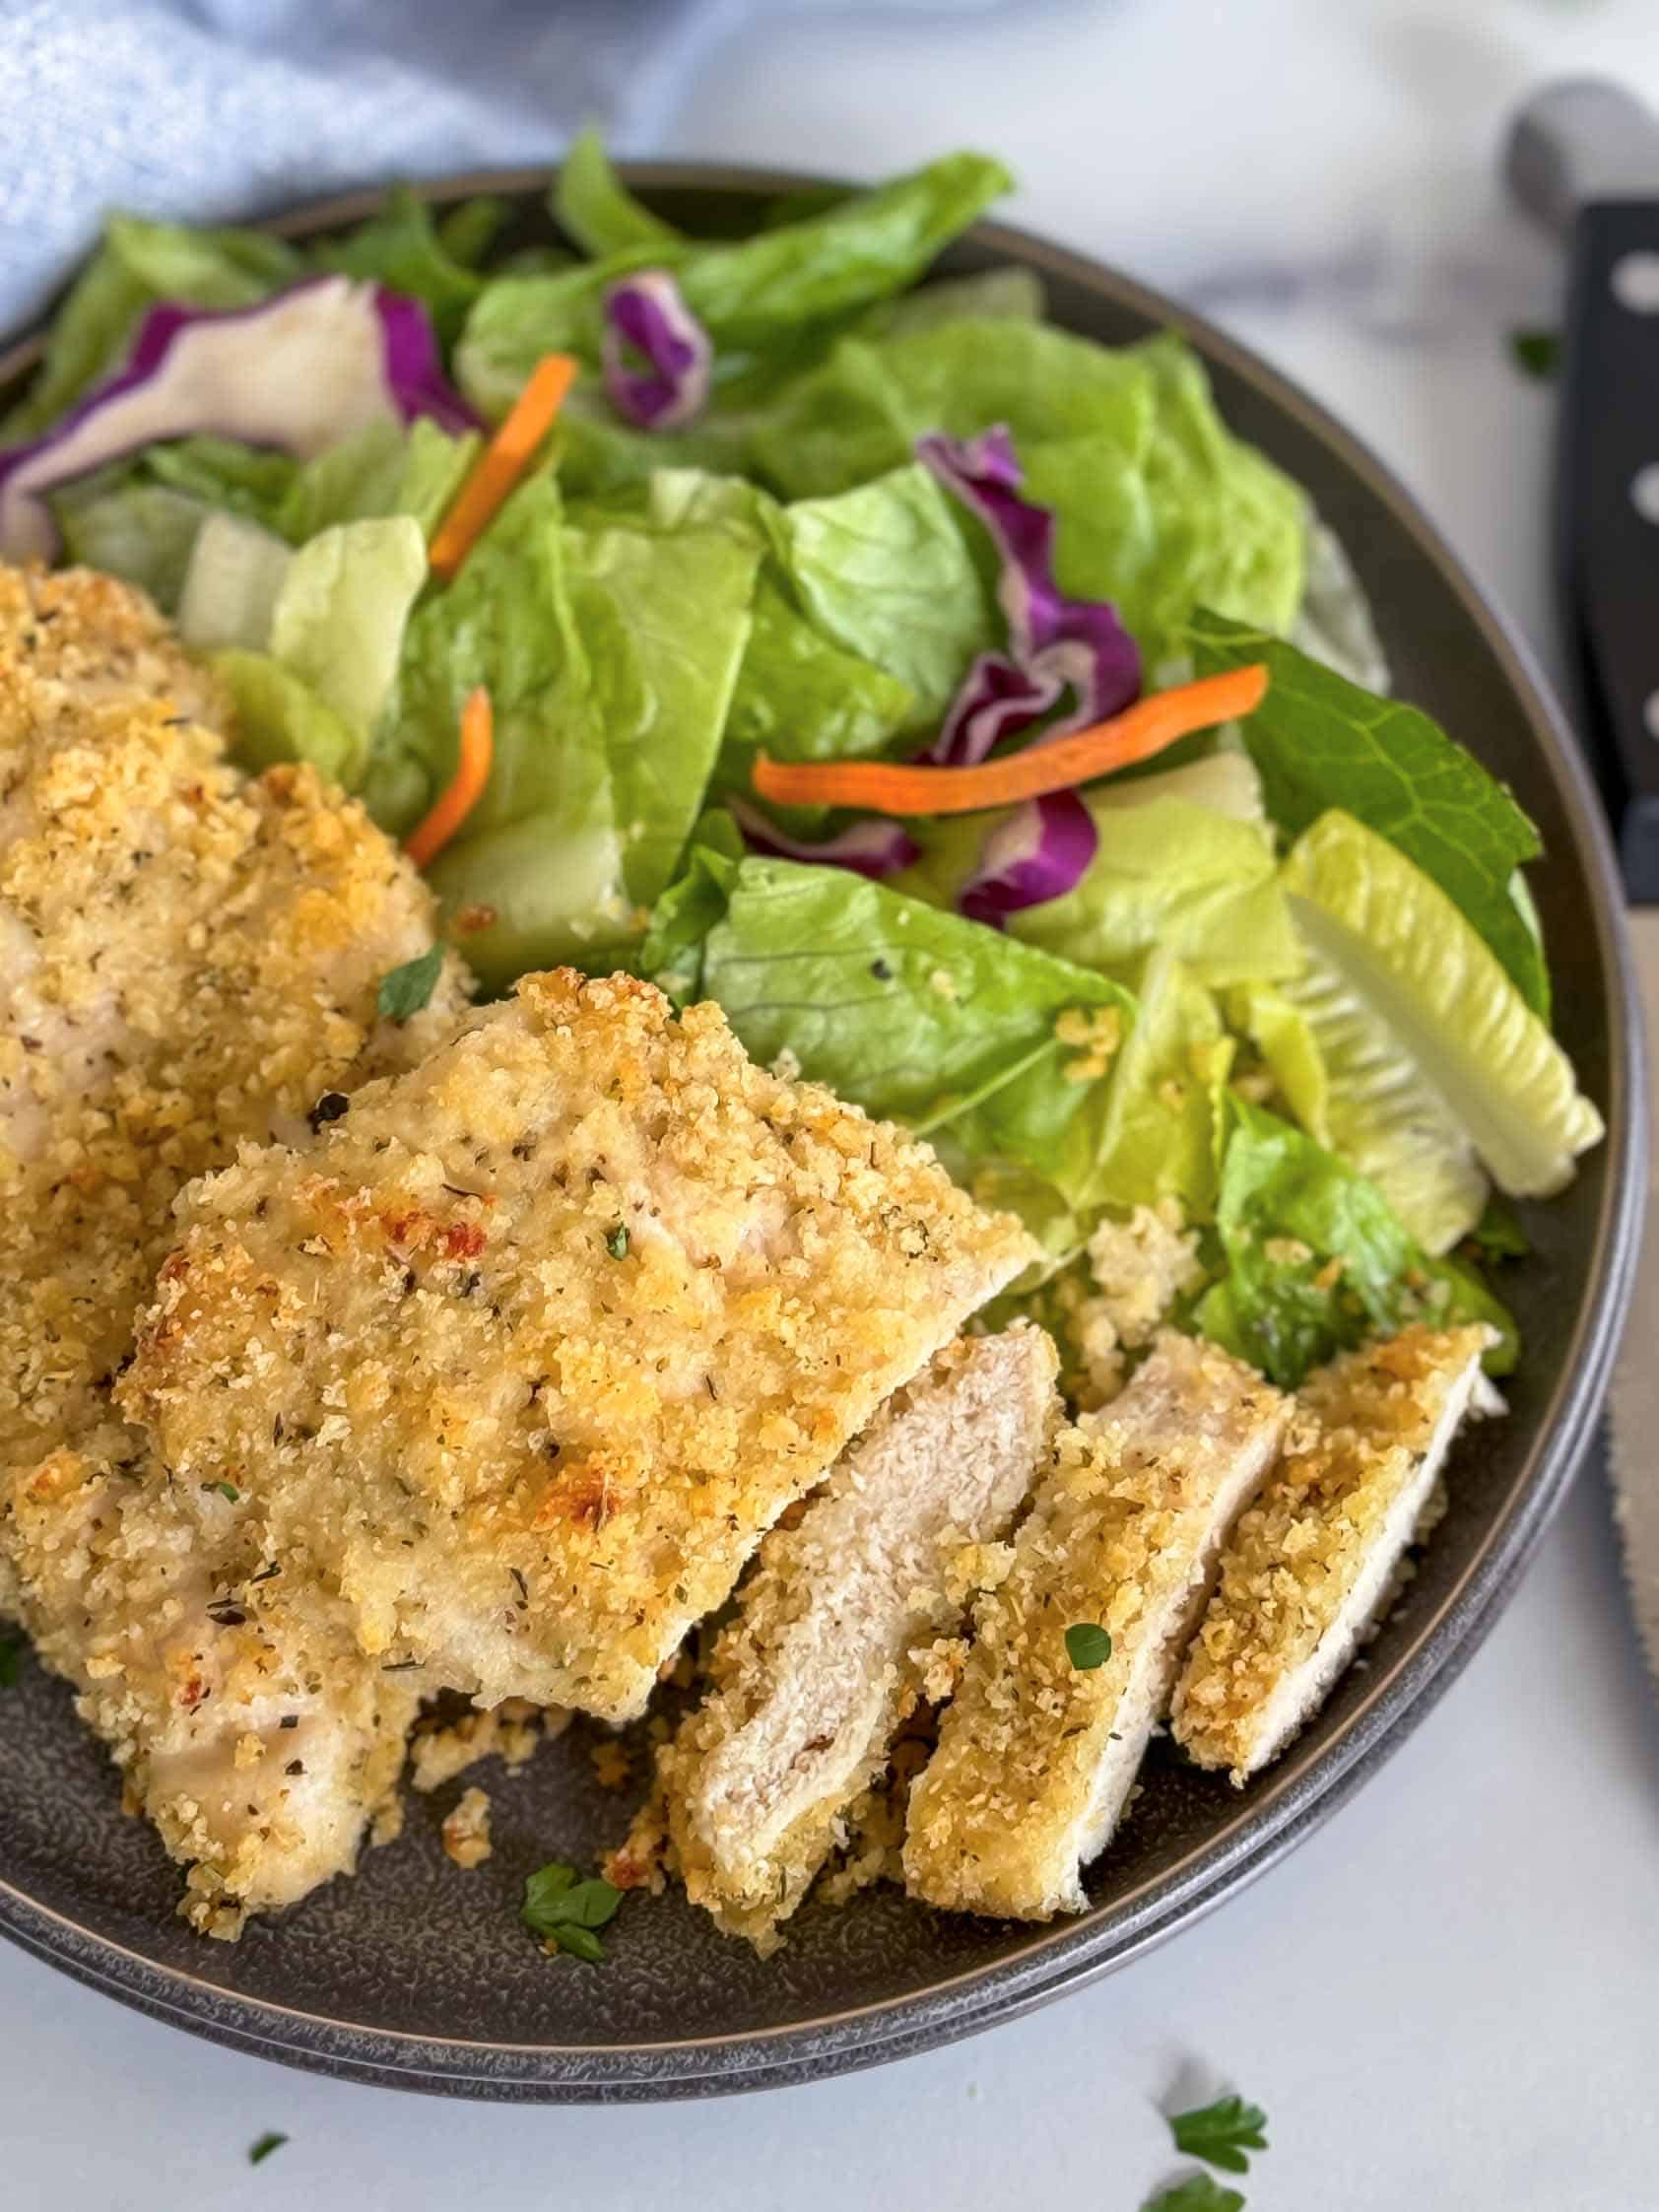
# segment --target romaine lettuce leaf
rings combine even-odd
[[[1267,828],[1188,799],[1167,787],[1193,771],[1183,771],[1153,783],[1115,787],[1107,782],[1085,795],[1099,838],[1095,858],[1072,892],[1009,915],[1006,927],[1016,936],[1128,980],[1156,946],[1176,954],[1199,982],[1216,988],[1252,981],[1272,981],[1296,973],[1304,957],[1289,917]]]
[[[348,726],[300,678],[266,653],[232,646],[209,655],[210,665],[230,694],[235,712],[234,759],[251,774],[280,762],[307,762],[324,777],[345,787],[363,771],[364,748],[361,733]]]
[[[351,772],[340,777],[349,789],[361,779],[374,732],[396,680],[406,624],[428,574],[426,539],[413,516],[392,516],[333,524],[291,555],[271,611],[269,649],[274,658],[298,677],[358,736],[362,752]]]
[[[429,540],[449,507],[482,443],[475,433],[455,437],[425,417],[403,427],[388,418],[371,424],[298,467],[274,511],[272,523],[292,544],[301,544],[329,525],[383,516],[412,515]]]
[[[555,479],[543,472],[522,485],[480,540],[451,585],[419,606],[409,626],[394,705],[385,720],[364,794],[377,820],[399,834],[420,818],[453,771],[460,704],[477,683],[489,686],[496,713],[492,778],[461,835],[430,871],[471,961],[489,985],[501,987],[525,968],[561,960],[609,965],[641,930],[645,909],[667,883],[700,807],[745,642],[758,551],[718,529],[652,531],[597,520],[579,527],[567,522]]]
[[[747,642],[759,551],[720,529],[693,528],[664,533],[614,526],[565,531],[565,580],[588,666],[588,708],[602,730],[628,897],[648,907],[669,882],[702,805]]]
[[[590,706],[588,657],[574,620],[565,573],[564,510],[555,479],[543,471],[522,483],[479,540],[450,585],[420,604],[408,626],[395,696],[364,786],[365,801],[380,825],[401,836],[423,816],[455,770],[460,707],[475,685],[489,686],[494,709],[495,750],[491,777],[460,838],[440,854],[430,873],[470,961],[488,985],[500,988],[525,968],[576,957],[590,944],[626,938],[632,926],[603,730]]]
[[[487,280],[476,269],[454,256],[440,235],[430,208],[407,184],[394,185],[382,210],[340,237],[314,248],[314,261],[321,267],[372,282],[426,303],[440,341],[447,348],[457,336],[468,311]]]
[[[122,577],[147,592],[165,614],[175,612],[199,529],[213,509],[200,501],[168,487],[141,481],[117,482],[109,490],[91,489],[91,479],[52,495],[50,502],[68,560]]]
[[[589,255],[599,259],[632,247],[654,248],[682,243],[682,234],[647,209],[622,183],[611,165],[598,132],[590,128],[579,133],[567,149],[550,197],[551,210],[564,232]]]
[[[1173,1196],[1191,1221],[1207,1221],[1214,1207],[1226,1118],[1227,1081],[1234,1051],[1215,1002],[1171,953],[1160,949],[1148,961],[1138,988],[1139,1016],[1112,1067],[1101,1140],[1084,1201],[1093,1211],[1107,1203],[1124,1209]]]
[[[1390,841],[1347,813],[1333,808],[1304,831],[1284,863],[1283,880],[1296,925],[1314,954],[1366,1011],[1374,1032],[1391,1038],[1406,1080],[1441,1101],[1500,1188],[1512,1195],[1548,1195],[1570,1180],[1575,1156],[1600,1139],[1604,1125],[1594,1106],[1578,1092],[1571,1065],[1485,941],[1443,890]],[[1383,1048],[1373,1035],[1366,1056],[1372,1067]]]
[[[904,685],[913,697],[910,723],[918,732],[937,726],[974,654],[989,647],[997,634],[989,600],[949,499],[929,471],[912,464],[835,497],[791,503],[779,510],[780,560],[801,609],[828,639]]]
[[[960,320],[1007,319],[1039,323],[1045,310],[1042,279],[1033,271],[1016,264],[962,277],[939,279],[864,309],[855,326],[858,335],[881,338],[926,330]]]
[[[1306,498],[1263,456],[1228,433],[1216,412],[1202,366],[1182,341],[1168,336],[1117,351],[1035,322],[982,319],[944,322],[883,339],[843,337],[821,367],[800,377],[760,414],[751,442],[762,475],[789,496],[825,495],[896,466],[924,432],[970,437],[996,423],[1009,426],[1026,477],[1025,494],[1057,514],[1057,579],[1068,596],[1113,602],[1155,670],[1186,651],[1186,628],[1199,604],[1218,604],[1271,631],[1289,629],[1302,598],[1306,530]]]
[[[198,652],[232,647],[263,652],[269,642],[273,611],[294,555],[284,540],[260,526],[221,509],[208,513],[196,536],[179,599],[177,624],[184,643]]]
[[[1370,606],[1344,546],[1329,528],[1313,515],[1308,528],[1306,575],[1302,602],[1289,637],[1296,648],[1366,691],[1383,696],[1391,689],[1390,671],[1375,629]]]
[[[663,902],[640,966],[684,995],[717,1000],[752,1055],[767,1064],[786,1054],[807,1075],[876,1114],[899,1119],[927,1136],[963,1181],[1000,1199],[1029,1198],[1046,1223],[1093,1205],[1115,1059],[1134,1023],[1134,998],[1106,978],[841,871],[770,858],[733,860],[703,842],[694,850],[692,868]]]
[[[1472,1270],[1423,1254],[1374,1185],[1306,1136],[1264,1109],[1234,1099],[1215,1221],[1224,1272],[1198,1302],[1193,1318],[1199,1330],[1259,1367],[1283,1387],[1295,1387],[1311,1369],[1374,1332],[1396,1330],[1413,1320],[1489,1322],[1501,1340],[1487,1356],[1488,1371],[1502,1374],[1513,1368],[1518,1342],[1512,1319]]]
[[[756,590],[750,636],[735,685],[714,779],[717,788],[748,794],[756,756],[763,749],[775,759],[793,761],[864,758],[883,755],[897,733],[916,724],[916,697],[909,685],[832,641],[793,604],[779,582],[763,572]]]
[[[1410,1234],[1431,1254],[1445,1253],[1476,1226],[1486,1206],[1490,1187],[1469,1133],[1361,992],[1318,956],[1312,954],[1301,973],[1281,986],[1284,1005],[1305,1025],[1302,1035],[1319,1067],[1320,1125],[1308,1130],[1376,1185]]]
[[[744,406],[753,405],[758,355],[762,389],[775,382],[779,365],[763,358],[782,349],[787,369],[810,363],[844,318],[912,285],[934,257],[1011,183],[1001,165],[971,153],[953,155],[828,208],[736,241],[679,239],[637,210],[629,214],[596,171],[597,148],[580,152],[572,184],[574,231],[589,227],[613,240],[603,259],[550,274],[500,278],[487,285],[470,311],[455,357],[456,377],[471,402],[493,418],[504,412],[543,353],[556,348],[577,353],[590,367],[597,364],[604,295],[620,276],[644,265],[673,270],[687,304],[711,335],[719,351],[716,377],[745,376]],[[598,460],[608,460],[604,482],[626,481],[643,434],[622,431],[597,389],[577,391],[569,432],[591,414],[594,436],[572,440],[582,464],[570,478],[585,487],[599,481]],[[662,459],[708,460],[699,426],[674,442],[643,433]],[[830,489],[841,489],[874,469],[843,478]],[[883,466],[908,458],[908,446]]]
[[[1543,951],[1512,892],[1515,870],[1542,851],[1537,830],[1505,789],[1419,709],[1366,693],[1281,639],[1206,611],[1191,625],[1192,643],[1200,675],[1258,661],[1267,665],[1272,683],[1263,704],[1243,725],[1244,742],[1261,772],[1270,816],[1294,838],[1328,808],[1340,808],[1390,841],[1432,880],[1485,939],[1533,1012],[1548,1019],[1550,985]]]

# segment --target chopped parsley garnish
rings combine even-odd
[[[1170,2116],[1169,2123],[1176,2148],[1229,2173],[1244,2174],[1248,2171],[1247,2151],[1262,2151],[1268,2147],[1265,2136],[1266,2114],[1261,2109],[1234,2095],[1218,2098],[1211,2105]]]
[[[23,1639],[0,1640],[0,1689],[15,1687],[19,1678]]]
[[[290,2141],[288,2134],[278,2131],[266,2131],[250,2147],[247,2154],[249,2164],[257,2166]]]
[[[1080,1671],[1091,1671],[1102,1666],[1112,1653],[1112,1639],[1105,1629],[1095,1623],[1078,1623],[1066,1628],[1064,1641],[1067,1653],[1073,1667]]]
[[[428,1005],[442,968],[443,947],[434,944],[428,952],[388,972],[380,980],[377,997],[377,1010],[380,1017],[401,1025]]]
[[[1559,334],[1549,329],[1517,329],[1510,333],[1510,351],[1515,364],[1527,374],[1538,379],[1550,379],[1559,369],[1561,345]]]
[[[240,1491],[227,1479],[205,1484],[203,1487],[218,1493],[232,1505],[239,1502]]]
[[[606,1240],[606,1248],[614,1259],[620,1260],[626,1257],[630,1248],[630,1234],[626,1225],[619,1223]]]
[[[1218,2184],[1208,2174],[1198,2173],[1174,2184],[1148,2201],[1142,2212],[1242,2212],[1245,2200],[1240,2191]]]
[[[579,1880],[576,1867],[566,1862],[552,1861],[527,1878],[521,1919],[533,1934],[552,1939],[563,1949],[589,1963],[598,1963],[605,1955],[596,1930],[608,1924],[617,1912],[623,1894],[609,1882],[596,1877]]]

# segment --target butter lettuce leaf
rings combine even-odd
[[[1498,1332],[1498,1342],[1486,1356],[1489,1373],[1510,1372],[1519,1344],[1512,1318],[1471,1269],[1425,1255],[1372,1183],[1301,1132],[1264,1109],[1233,1099],[1215,1225],[1223,1272],[1199,1300],[1192,1317],[1199,1330],[1259,1367],[1283,1387],[1294,1388],[1318,1365],[1374,1333],[1394,1331],[1412,1321],[1485,1321]]]
[[[1388,839],[1338,808],[1315,819],[1287,856],[1282,877],[1294,921],[1316,958],[1351,993],[1350,1025],[1364,1008],[1366,1082],[1374,1084],[1385,1034],[1400,1065],[1399,1084],[1439,1101],[1499,1187],[1510,1195],[1548,1195],[1571,1179],[1574,1159],[1603,1135],[1601,1114],[1577,1089],[1573,1068],[1487,942],[1443,889]],[[1334,1085],[1328,1108],[1334,1138],[1341,1141]]]
[[[1340,808],[1396,846],[1445,894],[1489,945],[1533,1013],[1549,1019],[1549,975],[1535,924],[1515,900],[1516,870],[1543,850],[1536,828],[1506,790],[1426,714],[1405,704],[1375,697],[1267,632],[1204,611],[1192,623],[1191,642],[1200,675],[1262,661],[1272,681],[1261,706],[1242,725],[1243,740],[1261,773],[1269,814],[1287,835],[1294,838],[1329,808]]]

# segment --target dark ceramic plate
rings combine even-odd
[[[1399,687],[1471,743],[1541,825],[1550,857],[1533,878],[1557,972],[1561,1036],[1610,1133],[1565,1197],[1528,1219],[1536,1253],[1506,1284],[1528,1341],[1507,1420],[1476,1431],[1459,1456],[1451,1508],[1398,1611],[1294,1751],[1245,1792],[1156,1755],[1134,1816],[1092,1873],[1088,1913],[1043,1929],[938,1916],[890,1889],[867,1893],[847,1910],[803,1910],[782,1952],[764,1965],[674,1896],[629,1903],[609,1938],[603,1970],[547,1961],[516,1923],[523,1875],[553,1854],[584,1859],[621,1837],[630,1799],[598,1788],[581,1725],[495,1793],[497,1855],[465,1875],[440,1855],[436,1826],[461,1785],[412,1801],[403,1839],[279,1923],[254,1926],[235,1948],[202,1942],[173,1915],[180,1879],[145,1827],[121,1817],[113,1772],[73,1716],[67,1692],[27,1662],[0,1730],[0,1927],[36,1954],[153,2014],[235,2045],[364,2081],[524,2101],[705,2095],[821,2077],[908,2053],[990,2025],[1116,1966],[1243,1888],[1376,1768],[1452,1679],[1497,1615],[1590,1439],[1627,1286],[1641,1186],[1641,1074],[1614,877],[1587,776],[1533,670],[1420,513],[1365,450],[1298,391],[1217,331],[1114,273],[1014,231],[985,224],[948,257],[957,271],[1019,260],[1041,272],[1058,322],[1111,343],[1173,324],[1207,357],[1226,417],[1306,486],[1353,555],[1375,607]],[[646,166],[630,173],[647,198],[692,231],[736,231],[796,178],[693,166]],[[552,235],[541,171],[440,183],[430,196],[444,202],[489,185],[518,209],[508,247]],[[281,230],[309,235],[363,218],[379,199],[367,193],[284,218]],[[29,341],[0,359],[0,400],[35,358]]]

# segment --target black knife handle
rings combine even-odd
[[[1659,902],[1659,203],[1630,201],[1591,204],[1581,211],[1575,228],[1567,303],[1564,387],[1559,422],[1557,491],[1557,544],[1564,629],[1579,690],[1586,745],[1612,820],[1629,898],[1638,903]]]

